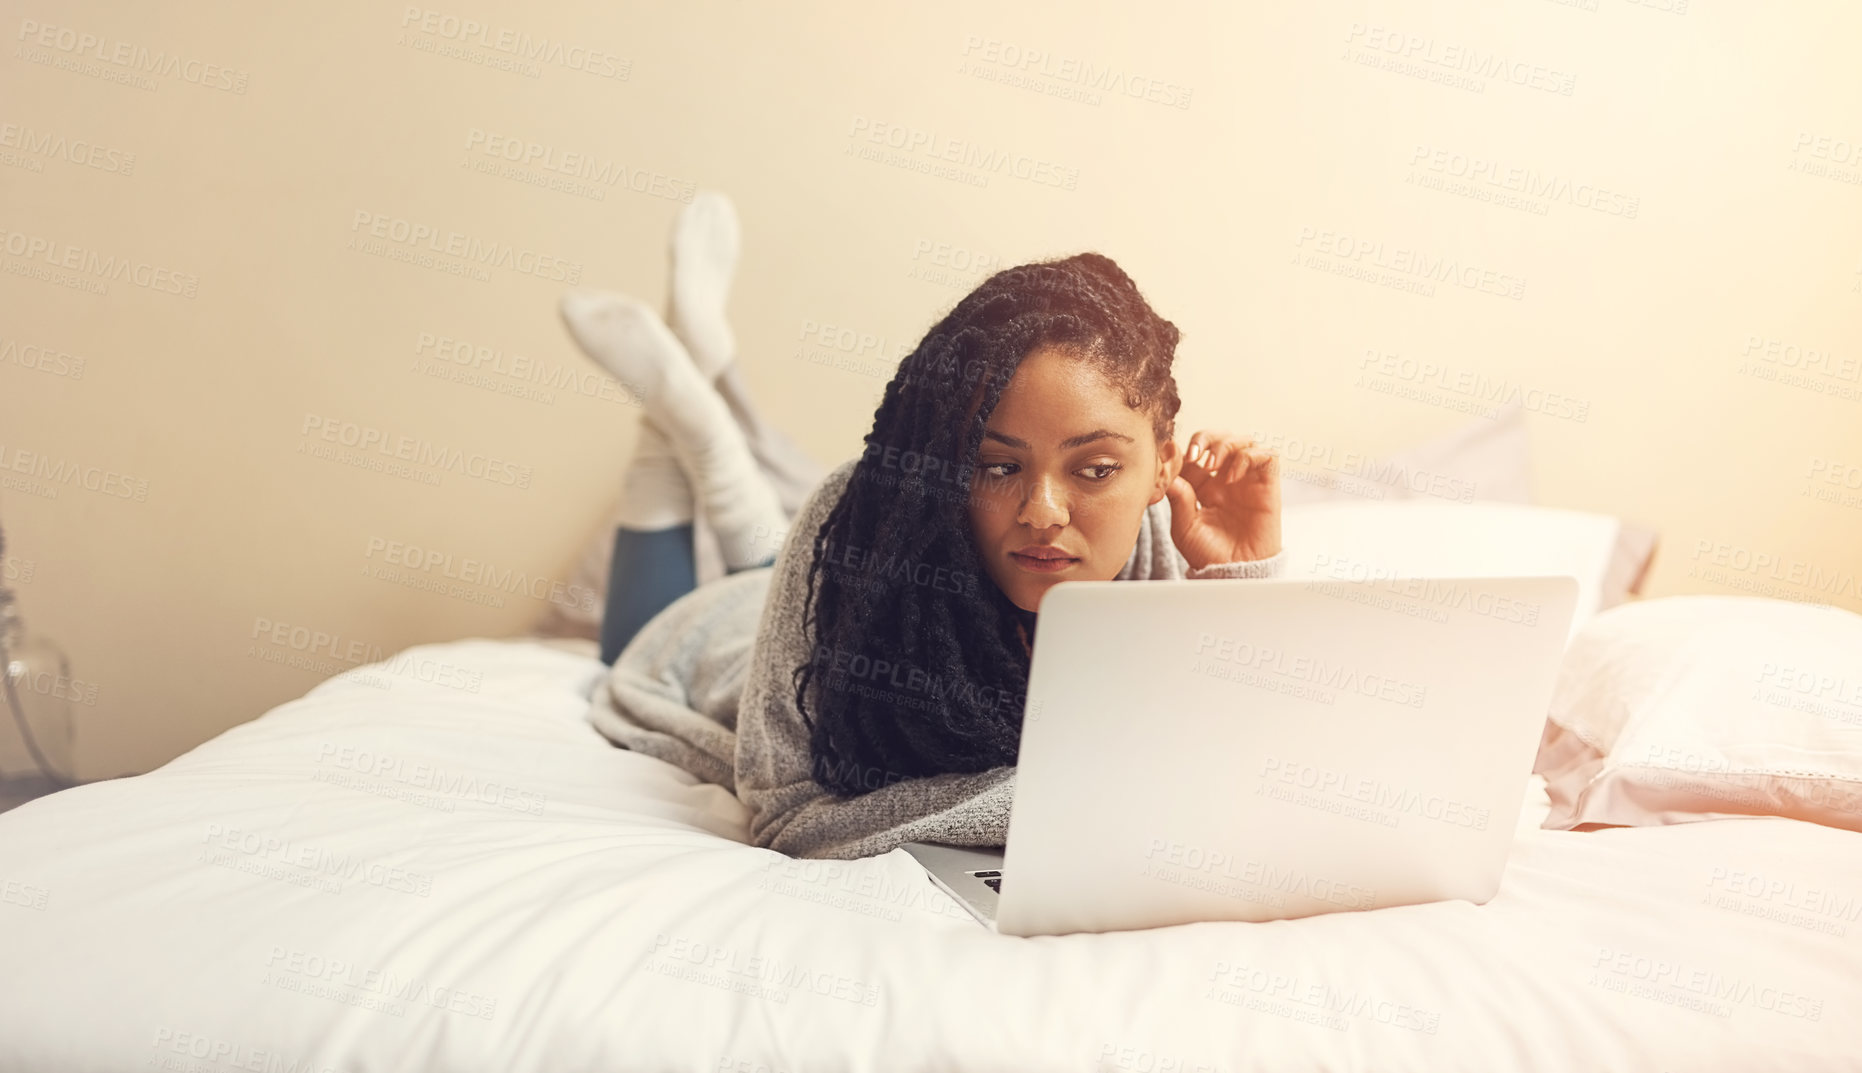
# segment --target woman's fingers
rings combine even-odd
[[[1191,436],[1188,444],[1187,451],[1188,460],[1199,469],[1206,469],[1207,462],[1203,431],[1198,431]]]
[[[1236,483],[1242,478],[1246,471],[1248,463],[1248,456],[1244,447],[1236,443],[1231,443],[1220,474],[1223,483]]]
[[[1276,453],[1251,436],[1240,436],[1199,430],[1190,437],[1180,473],[1197,488],[1211,481],[1221,484],[1231,484],[1249,480],[1266,479],[1271,476]]]
[[[1190,437],[1184,453],[1184,464],[1180,469],[1181,476],[1198,486],[1208,477],[1210,465],[1210,459],[1203,432],[1199,431]]]
[[[1224,475],[1224,468],[1232,461],[1233,451],[1226,437],[1199,430],[1191,436],[1185,454],[1184,475],[1199,486],[1208,479],[1225,480],[1232,479]]]
[[[1232,436],[1199,430],[1191,436],[1184,453],[1184,464],[1180,469],[1187,478],[1213,478],[1223,483],[1235,482],[1270,467],[1277,456],[1274,451],[1251,436]]]

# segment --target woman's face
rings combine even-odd
[[[1128,406],[1101,373],[1061,350],[1041,348],[1024,358],[990,416],[980,449],[968,508],[973,534],[989,576],[1018,607],[1033,613],[1047,590],[1063,580],[1111,580],[1122,570],[1134,547],[1145,509],[1163,498],[1180,462],[1174,440],[1158,445],[1150,419]]]

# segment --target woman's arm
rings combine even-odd
[[[792,671],[811,656],[814,639],[801,628],[815,536],[845,487],[855,463],[851,460],[838,467],[812,492],[792,523],[775,563],[738,712],[735,766],[735,793],[751,812],[750,832],[753,843],[796,856],[846,858],[878,855],[906,842],[921,840],[976,846],[1003,846],[1013,792],[1013,767],[1000,767],[978,773],[909,778],[882,771],[856,773],[860,784],[874,788],[859,796],[840,799],[815,782],[808,728],[794,702]]]

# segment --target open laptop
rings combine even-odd
[[[1372,579],[1232,579],[1060,582],[1045,594],[1034,641],[1007,845],[1001,852],[919,842],[906,845],[934,881],[987,926],[1012,936],[1129,930],[1209,920],[1263,921],[1449,899],[1485,903],[1498,888],[1579,594],[1575,576]]]

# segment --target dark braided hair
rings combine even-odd
[[[889,381],[845,490],[814,538],[803,624],[814,628],[815,651],[794,673],[796,705],[810,727],[813,779],[830,792],[852,796],[901,779],[945,773],[973,773],[1016,763],[1029,664],[1019,631],[1032,635],[1034,616],[1015,605],[986,574],[968,518],[969,488],[988,418],[1026,355],[1052,347],[1093,366],[1122,391],[1127,405],[1150,416],[1159,444],[1172,438],[1180,400],[1171,370],[1180,331],[1153,311],[1130,278],[1109,257],[1089,252],[997,271],[957,303],[924,337]]]

